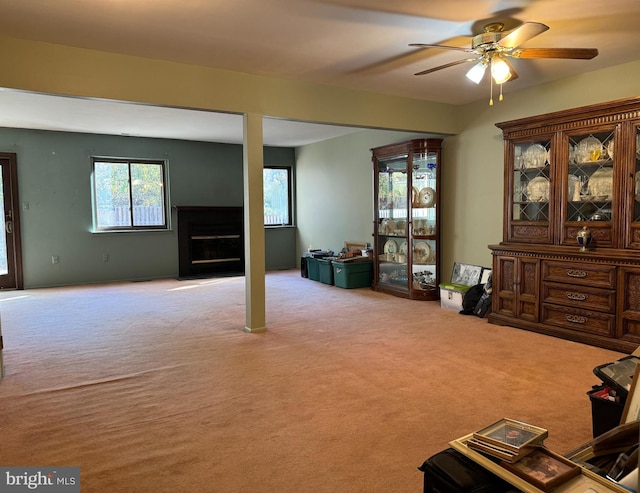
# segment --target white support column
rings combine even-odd
[[[265,243],[264,220],[263,177],[263,137],[262,118],[261,114],[250,113],[243,116],[244,132],[243,151],[244,208],[245,282],[246,318],[245,332],[266,332],[265,285]]]

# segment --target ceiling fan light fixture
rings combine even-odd
[[[508,64],[502,57],[498,56],[494,56],[491,60],[491,75],[494,81],[498,84],[502,84],[510,79],[512,75],[510,68]]]
[[[535,58],[580,59],[589,60],[598,55],[598,50],[594,48],[522,48],[522,44],[548,30],[548,26],[538,22],[524,22],[517,27],[508,31],[504,31],[505,24],[497,21],[486,25],[483,32],[472,37],[471,48],[447,45],[418,43],[411,43],[410,46],[424,48],[438,48],[467,53],[471,53],[475,55],[421,71],[414,75],[424,75],[468,62],[475,62],[474,66],[466,73],[466,77],[476,84],[480,84],[484,77],[487,67],[490,67],[490,86],[491,90],[490,105],[493,105],[493,83],[497,84],[500,88],[500,94],[499,101],[503,100],[503,83],[518,79],[519,75],[510,62],[509,58]]]
[[[482,80],[484,76],[487,67],[487,63],[483,60],[482,61],[473,66],[466,74],[466,77],[476,84],[479,84]]]

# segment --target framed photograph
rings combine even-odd
[[[489,443],[484,442],[477,440],[472,437],[465,443],[469,448],[474,449],[489,455],[499,458],[508,462],[513,462],[520,458],[516,452],[499,447]]]
[[[620,424],[629,423],[640,419],[640,384],[638,384],[638,379],[640,379],[640,364],[637,364],[635,370],[627,399],[624,408]]]
[[[483,267],[481,266],[466,264],[455,262],[454,265],[451,279],[451,283],[469,286],[473,286],[480,283]]]
[[[524,457],[513,463],[505,462],[501,463],[502,467],[522,478],[534,486],[544,491],[549,491],[568,480],[580,474],[581,469],[578,465],[559,455],[554,453],[543,447],[539,447]]]
[[[503,418],[497,422],[483,429],[473,433],[473,438],[477,441],[483,442],[495,446],[518,453],[522,447],[538,444],[536,445],[541,445],[543,440],[548,437],[548,431],[545,429],[507,418]]]

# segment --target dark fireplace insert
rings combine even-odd
[[[244,267],[243,208],[238,207],[177,206],[176,207],[178,219],[179,276],[184,277],[226,275],[244,275]]]

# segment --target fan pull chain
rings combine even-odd
[[[492,106],[493,106],[494,102],[493,101],[493,79],[494,78],[490,77],[490,98],[489,105]]]
[[[490,86],[490,98],[489,105],[492,106],[494,105],[493,96],[493,79],[491,79]],[[503,101],[503,84],[499,84],[500,89],[499,100],[499,101]]]

